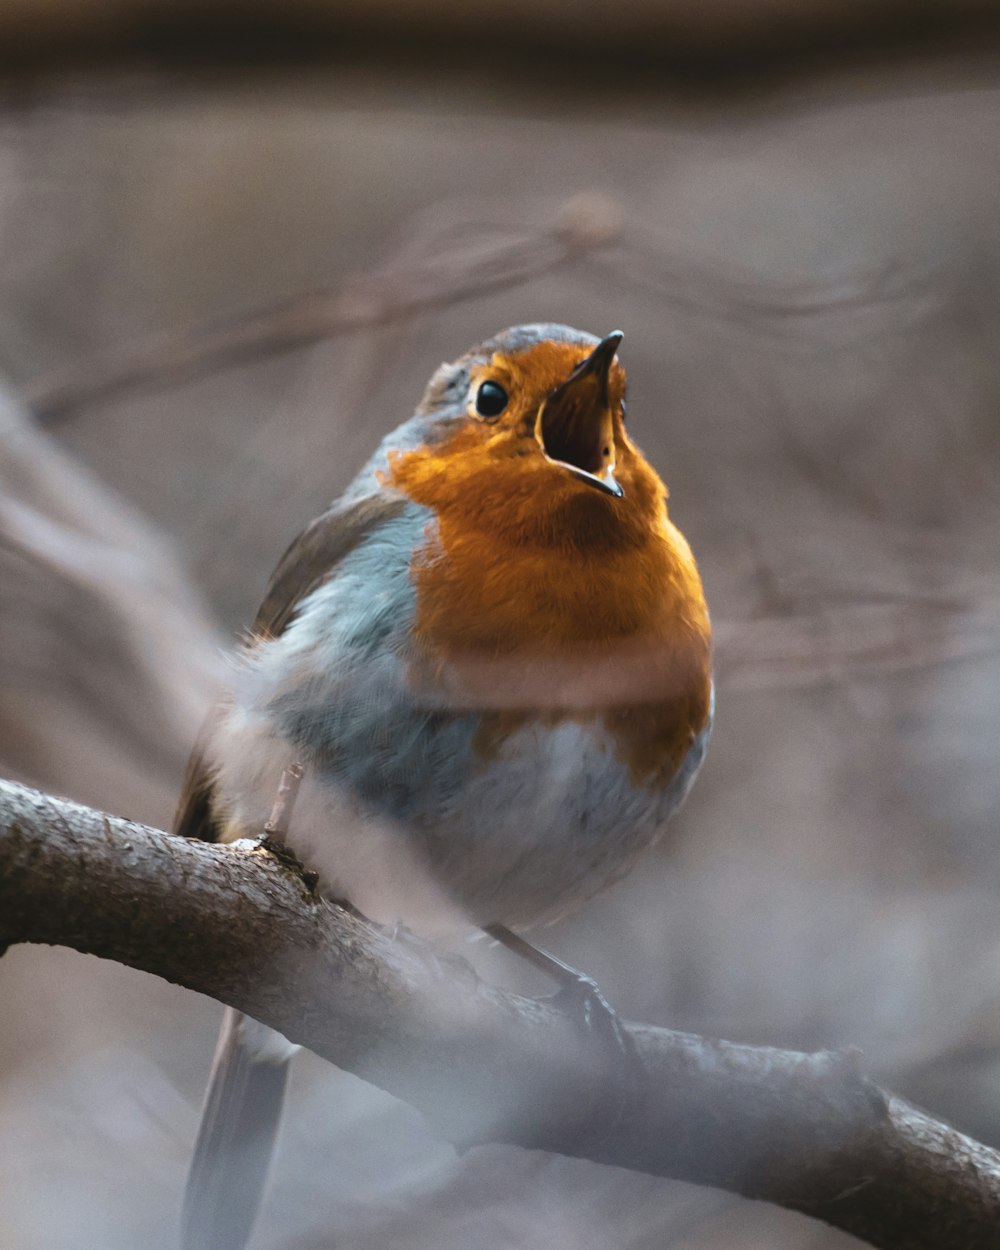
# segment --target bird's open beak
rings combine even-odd
[[[535,431],[536,437],[546,457],[581,480],[619,499],[625,493],[614,477],[616,457],[613,415],[609,406],[608,379],[610,370],[624,334],[616,330],[603,339],[589,356],[576,366],[568,378],[551,392],[540,407]]]

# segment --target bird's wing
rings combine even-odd
[[[289,546],[274,571],[252,627],[252,636],[259,639],[276,638],[282,634],[294,617],[299,606],[308,595],[332,575],[342,560],[377,530],[400,515],[410,503],[405,497],[387,491],[361,497],[348,504],[336,503],[309,524]],[[174,831],[177,835],[214,842],[218,835],[211,813],[213,781],[207,753],[217,712],[213,710],[201,731],[189,761],[174,822]]]
[[[386,492],[365,496],[347,505],[336,504],[311,522],[291,544],[278,563],[254,621],[253,632],[257,637],[278,637],[294,617],[298,605],[318,586],[328,578],[344,558],[381,527],[395,519],[410,505],[404,496]]]

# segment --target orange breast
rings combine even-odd
[[[484,710],[478,745],[483,754],[493,754],[509,731],[526,718],[600,720],[637,784],[667,785],[708,720],[711,688],[709,620],[697,567],[685,539],[667,518],[664,485],[631,444],[624,448],[617,468],[626,498],[611,500],[540,457],[489,458],[464,428],[448,444],[401,454],[391,460],[390,483],[433,511],[436,519],[412,565],[417,605],[414,636],[421,658],[413,682],[444,691],[450,704]]]

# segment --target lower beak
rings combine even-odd
[[[560,466],[582,481],[616,497],[623,497],[624,491],[614,476],[616,457],[613,415],[609,404],[608,381],[610,371],[623,335],[617,331],[604,338],[589,356],[576,366],[568,378],[551,392],[540,408],[535,433],[543,452],[551,462]]]

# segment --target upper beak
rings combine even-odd
[[[604,338],[587,358],[577,365],[567,379],[551,392],[541,406],[536,426],[536,435],[545,455],[578,478],[616,497],[622,497],[625,492],[614,476],[616,457],[613,416],[609,403],[608,380],[611,367],[624,335],[616,330]]]

